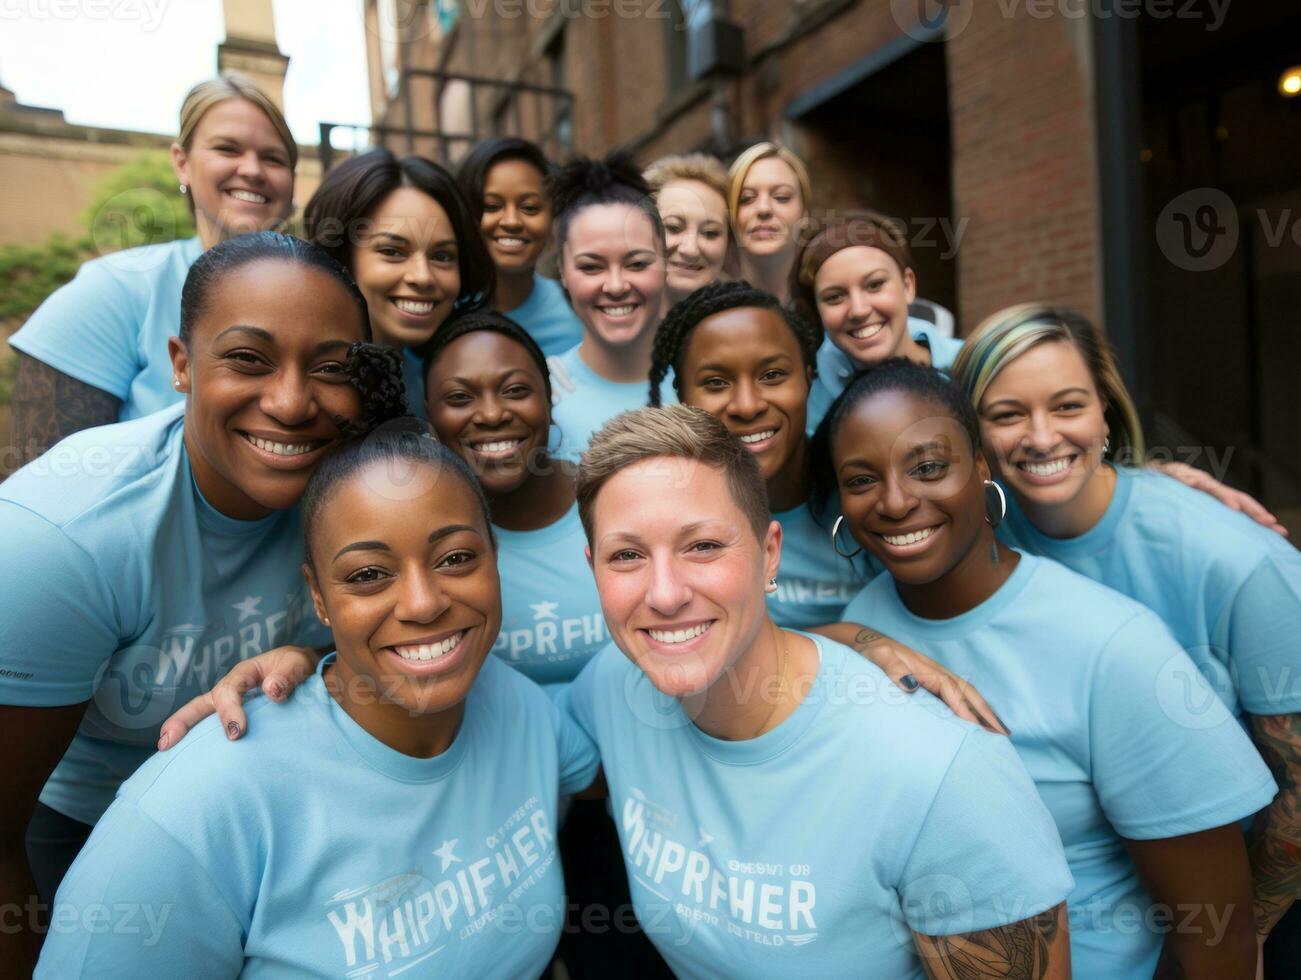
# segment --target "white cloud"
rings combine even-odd
[[[181,102],[190,86],[216,73],[216,47],[225,36],[221,0],[0,0],[0,82],[15,93],[20,102],[63,110],[70,122],[115,128],[174,134]],[[274,0],[279,49],[291,58],[285,93],[288,120],[297,140],[305,144],[317,143],[319,121],[364,123],[369,115],[361,0]]]

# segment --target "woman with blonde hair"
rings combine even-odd
[[[667,267],[666,310],[695,290],[722,279],[729,243],[729,224],[727,200],[727,172],[716,158],[706,154],[697,153],[663,157],[651,164],[643,175],[650,187],[665,229],[668,262]]]
[[[52,294],[10,340],[19,361],[13,397],[13,435],[23,459],[31,459],[67,435],[85,428],[138,418],[182,399],[173,386],[167,339],[177,334],[181,289],[189,268],[202,252],[235,235],[279,227],[291,212],[298,149],[280,108],[246,76],[229,71],[192,87],[182,104],[178,137],[171,147],[172,169],[195,217],[196,237],[134,248],[93,259],[82,266],[75,279]]]
[[[1251,847],[1259,937],[1263,940],[1292,904],[1300,866],[1293,843],[1301,831],[1301,689],[1288,681],[1297,667],[1296,638],[1301,632],[1301,554],[1281,537],[1174,480],[1143,467],[1145,448],[1139,419],[1108,342],[1099,329],[1075,311],[1025,303],[996,313],[978,326],[954,365],[953,376],[977,409],[983,448],[1008,494],[1002,537],[1028,553],[1048,557],[1145,605],[1159,615],[1238,721],[1249,729],[1281,788],[1277,799],[1258,815]]]
[[[761,141],[748,148],[736,157],[728,172],[727,203],[739,256],[739,277],[786,302],[789,298],[789,276],[799,250],[799,235],[811,207],[811,187],[806,165],[790,149],[775,141]]]

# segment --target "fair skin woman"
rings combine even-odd
[[[832,438],[830,457],[845,520],[856,541],[887,568],[901,601],[911,614],[926,620],[952,621],[988,601],[1016,571],[1021,556],[995,540],[985,487],[991,475],[984,456],[970,445],[970,437],[942,401],[916,390],[886,388],[851,401]],[[1240,828],[1233,823],[1199,832],[1158,839],[1123,841],[1140,881],[1159,906],[1214,910],[1216,917],[1228,916],[1227,934],[1213,936],[1207,918],[1196,928],[1177,928],[1167,935],[1168,953],[1189,977],[1251,977],[1256,956],[1250,917],[1234,911],[1250,908],[1250,874]],[[1076,737],[1064,729],[1053,733],[1054,720],[1044,721],[1036,704],[1004,703],[1000,707],[1011,723],[1013,744],[1029,761],[1045,739],[1058,739],[1064,747]],[[1094,834],[1078,816],[1076,825],[1060,827],[1069,854]],[[1107,788],[1099,783],[1103,817],[1115,797],[1137,792],[1117,784]],[[989,672],[1011,669],[1011,664],[990,662],[982,665]],[[1070,607],[1071,596],[1062,596],[1063,607]]]
[[[294,154],[282,133],[258,104],[229,93],[201,114],[192,132],[171,146],[171,163],[178,183],[190,197],[201,247],[203,251],[234,235],[279,227],[293,210]],[[73,368],[16,350],[16,379],[12,397],[13,441],[26,462],[72,432],[118,421],[124,403],[120,395],[67,373]],[[160,334],[153,356],[161,363],[165,357],[164,339]],[[123,359],[134,365],[140,354],[133,348],[122,353]],[[132,321],[128,333],[139,334],[142,324]],[[130,252],[113,260],[130,265]],[[166,284],[179,295],[180,280]],[[90,297],[96,306],[105,303],[105,296]],[[135,317],[140,313],[133,308],[121,315]],[[206,85],[214,88],[225,83],[213,82]],[[77,288],[72,282],[65,289]]]
[[[702,286],[718,280],[722,275],[728,244],[728,218],[725,198],[721,193],[699,180],[675,179],[667,182],[656,194],[656,204],[663,222],[666,237],[667,265],[666,306],[671,306]]]
[[[916,298],[916,279],[912,268],[901,268],[895,259],[879,248],[861,245],[840,249],[822,263],[817,272],[814,285],[817,312],[828,337],[860,368],[897,355],[927,366],[931,364],[930,349],[914,340],[908,328],[908,306]]]
[[[803,199],[800,182],[793,168],[778,156],[768,156],[754,161],[744,176],[732,222],[739,252],[741,277],[785,301],[789,298],[789,276],[799,249],[798,237],[810,204]]]

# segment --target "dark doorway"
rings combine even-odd
[[[950,124],[944,43],[912,42],[905,38],[899,48],[870,55],[854,80],[805,110],[799,105],[815,101],[811,98],[799,99],[791,115],[801,133],[814,187],[815,213],[855,207],[870,207],[905,221],[916,268],[919,295],[957,312],[957,244],[961,237],[953,219]]]
[[[1209,19],[1144,17],[1138,24],[1138,57],[1143,109],[1140,157],[1145,206],[1145,323],[1137,330],[1149,367],[1152,442],[1186,455],[1200,453],[1197,464],[1262,497],[1295,531],[1301,531],[1301,216],[1301,97],[1288,98],[1278,88],[1282,72],[1301,63],[1301,12],[1292,4],[1233,4],[1215,29]]]

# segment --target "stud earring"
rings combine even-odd
[[[776,593],[778,586],[776,577],[772,577],[765,585],[765,593],[770,594]]]
[[[183,183],[178,185],[179,192],[183,195],[186,195],[188,192],[188,186]]]
[[[179,377],[174,377],[173,382],[173,387],[178,390],[182,389],[181,388],[181,382]]]
[[[1104,441],[1102,451],[1104,456],[1107,456],[1110,452],[1110,441],[1109,436],[1104,437]]]

